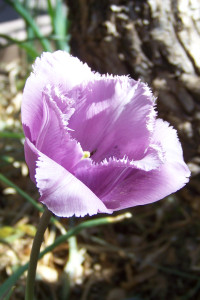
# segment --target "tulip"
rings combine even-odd
[[[92,71],[89,67],[78,59],[63,51],[57,51],[53,53],[43,53],[41,58],[37,58],[33,68],[33,72],[27,80],[24,90],[22,105],[22,120],[25,136],[25,158],[30,171],[30,177],[35,182],[40,194],[40,200],[55,215],[63,217],[93,215],[97,213],[109,213],[127,208],[154,202],[182,188],[189,180],[190,172],[184,161],[182,148],[177,136],[176,130],[171,127],[168,122],[156,118],[155,105],[155,99],[149,87],[140,81],[136,81],[127,76],[101,75]]]

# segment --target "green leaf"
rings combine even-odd
[[[4,226],[0,227],[0,241],[4,241],[10,243],[17,239],[18,239],[26,234],[30,236],[34,237],[36,232],[36,227],[32,225],[28,224],[20,224],[15,227],[8,226]]]
[[[5,155],[1,155],[0,157],[0,161],[1,160],[7,164],[9,163],[13,163],[14,159],[12,156]]]
[[[51,0],[47,0],[48,8],[48,13],[51,19],[52,26],[53,26],[54,14],[53,6],[52,5]]]
[[[4,239],[9,236],[13,234],[13,232],[14,234],[16,230],[12,227],[10,226],[4,226],[0,228],[0,239]]]
[[[9,290],[6,296],[5,296],[3,300],[10,300],[10,296],[11,297],[13,292],[15,288],[16,287],[12,287],[10,291]]]
[[[24,233],[22,234],[26,234],[30,236],[34,237],[36,233],[36,227],[30,224],[18,224],[16,228],[22,232]]]
[[[12,44],[17,44],[20,48],[24,49],[29,56],[30,56],[34,61],[36,57],[40,55],[39,54],[33,45],[30,45],[27,40],[23,41],[18,40],[9,36],[4,34],[0,34],[0,37],[8,41],[10,43],[7,45],[2,47],[6,47],[11,45]]]
[[[15,10],[27,23],[32,29],[35,35],[39,40],[42,46],[44,51],[52,52],[52,49],[49,42],[40,31],[40,29],[39,28],[30,14],[23,6],[19,1],[20,0],[5,0],[6,2],[12,6]]]
[[[19,194],[29,202],[38,210],[41,212],[45,211],[44,210],[41,205],[40,205],[30,196],[16,185],[1,173],[0,174],[0,181],[1,181],[7,185],[15,189],[18,194]]]
[[[118,222],[130,217],[130,216],[131,215],[126,213],[115,217],[109,217],[93,219],[88,221],[83,222],[75,227],[71,229],[65,234],[60,236],[56,239],[54,243],[47,247],[40,253],[39,258],[40,260],[46,253],[50,252],[56,248],[56,247],[65,242],[71,237],[76,235],[82,230],[87,228],[96,226],[100,226],[116,222]],[[17,281],[21,276],[28,268],[28,263],[21,267],[3,283],[0,287],[0,300],[7,292]]]
[[[49,9],[51,14],[51,18],[52,22],[53,32],[57,37],[56,41],[57,49],[59,49],[64,50],[69,52],[69,47],[68,42],[69,38],[67,35],[67,17],[66,12],[63,6],[62,0],[57,0],[55,8],[52,12],[52,8],[51,1],[47,1],[49,2]]]
[[[3,138],[13,138],[20,139],[24,138],[24,134],[22,132],[20,133],[13,132],[7,131],[0,131],[0,137]]]
[[[9,243],[9,244],[15,241],[15,240],[19,240],[24,234],[25,233],[21,231],[16,228],[12,228],[12,232],[8,227],[8,226],[5,226],[5,227],[1,228],[0,237],[0,241],[3,242]],[[8,228],[4,228],[6,227],[7,227]],[[1,236],[2,234],[2,238]]]
[[[34,206],[38,211],[43,212],[44,212],[44,208],[36,201],[29,195],[21,189],[21,188],[14,184],[14,183],[1,173],[0,174],[0,181],[1,181],[8,186],[14,188],[19,195],[20,195]],[[56,227],[62,227],[62,226],[56,218],[52,217],[51,218],[51,222],[56,225],[58,226]]]

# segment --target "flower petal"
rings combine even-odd
[[[32,175],[31,173],[32,179],[35,175],[35,180],[41,196],[39,200],[44,204],[56,215],[62,217],[70,217],[74,215],[78,217],[81,216],[85,216],[86,214],[93,215],[99,212],[106,213],[111,213],[112,210],[107,209],[101,200],[86,186],[69,172],[61,166],[36,149],[34,145],[29,141],[27,139],[26,146],[26,158],[28,161],[37,159],[36,166],[36,170],[31,169]]]
[[[36,176],[37,186],[39,189],[41,197],[40,201],[48,207],[55,215],[63,217],[70,217],[74,215],[77,217],[81,216],[82,217],[88,214],[91,215],[97,214],[98,212],[105,213],[111,213],[112,210],[107,209],[101,200],[85,185],[65,169],[47,157],[42,154],[39,159],[37,163]]]
[[[66,52],[62,51],[57,51],[53,53],[43,53],[41,58],[37,58],[33,67],[34,71],[27,80],[26,83],[23,94],[22,108],[22,122],[24,127],[25,135],[28,127],[31,134],[31,140],[36,140],[38,133],[39,133],[42,121],[43,104],[41,100],[43,91],[45,87],[49,84],[53,86],[59,87],[62,92],[70,90],[75,86],[90,78],[91,78],[95,75],[87,65],[82,63],[79,59],[71,56]]]
[[[73,167],[80,161],[83,155],[82,149],[79,143],[71,138],[66,126],[69,114],[71,113],[69,108],[67,114],[63,114],[59,109],[57,105],[59,101],[61,96],[55,95],[51,87],[49,88],[43,95],[43,118],[36,142],[35,143],[37,149],[59,164],[65,168],[69,171],[72,171]]]
[[[24,149],[25,159],[28,166],[31,180],[35,183],[36,183],[35,177],[36,167],[36,163],[38,159],[38,152],[34,145],[32,143],[29,139],[30,138],[25,138]]]
[[[121,160],[125,153],[130,160],[140,160],[144,155],[145,151],[149,144],[154,122],[155,115],[154,108],[154,99],[150,91],[145,84],[130,79],[126,76],[117,77],[107,76],[96,76],[93,82],[88,83],[79,94],[85,96],[76,100],[75,112],[69,121],[69,127],[75,131],[70,134],[80,142],[83,149],[92,153],[92,159],[96,162],[101,162],[104,158],[115,157]]]
[[[163,198],[170,194],[175,192],[184,186],[189,181],[190,172],[183,159],[182,149],[177,137],[176,130],[170,127],[168,123],[161,120],[157,120],[153,140],[156,143],[160,142],[165,152],[166,161],[159,169],[148,172],[141,170],[133,170],[124,179],[120,184],[102,199],[107,208],[115,210],[118,210],[138,205],[142,205],[154,202]]]
[[[137,170],[150,171],[159,168],[164,162],[164,156],[160,148],[155,146],[147,150],[146,156],[142,160],[138,161],[130,161],[125,157],[122,159],[118,160],[114,158],[107,160],[105,160],[99,164],[95,164],[90,160],[86,159],[82,160],[75,166],[74,171],[75,176],[79,179],[86,185],[101,199],[102,199],[112,191],[112,189],[115,189],[117,185],[120,185],[123,180],[132,172],[132,169]]]

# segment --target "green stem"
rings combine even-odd
[[[2,182],[8,186],[9,186],[15,189],[18,194],[20,195],[29,202],[38,210],[43,213],[44,211],[43,205],[42,207],[41,204],[40,204],[25,192],[21,189],[5,176],[1,173],[0,174],[0,182]],[[51,217],[51,220],[54,225],[61,231],[62,230],[64,230],[64,228],[60,222],[54,217]],[[12,158],[7,157],[3,159],[1,158],[2,160],[7,161],[9,162],[10,158],[11,160]]]
[[[40,253],[39,258],[40,259],[46,254],[52,251],[57,247],[68,240],[71,236],[76,235],[82,230],[96,226],[100,226],[109,224],[122,221],[125,219],[130,218],[133,216],[128,212],[117,216],[110,217],[106,217],[94,219],[82,222],[75,227],[71,229],[66,233],[58,237],[54,242],[54,243],[48,246]],[[0,299],[4,299],[5,295],[17,281],[28,268],[29,263],[26,263],[26,264],[20,267],[0,286]],[[199,277],[194,275],[189,274],[190,278],[194,279],[195,280],[199,280]]]
[[[69,257],[67,263],[65,267],[65,272],[67,269],[67,265],[71,263],[72,265],[74,258],[75,257],[76,257],[78,251],[77,242],[77,238],[76,236],[72,236],[68,239],[69,249]],[[69,220],[69,229],[73,229],[75,226],[75,217],[71,217]],[[69,273],[69,279],[71,279],[70,277],[73,276],[69,271]],[[70,272],[72,273],[72,271]]]
[[[38,227],[38,229],[33,242],[32,248],[29,265],[26,286],[25,300],[33,300],[34,288],[35,277],[36,273],[37,263],[39,256],[41,244],[43,240],[43,237],[50,220],[51,216],[51,212],[46,208],[40,220]]]

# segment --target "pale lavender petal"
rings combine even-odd
[[[154,99],[150,91],[145,84],[132,80],[125,76],[118,77],[106,76],[100,77],[96,76],[95,80],[87,84],[87,86],[78,92],[80,96],[76,101],[75,111],[69,122],[69,127],[74,130],[71,134],[75,138],[81,143],[83,149],[90,152],[94,161],[99,162],[106,158],[113,157],[121,160],[125,154],[131,159],[137,160],[142,158],[149,144],[155,120],[154,103]]]
[[[29,168],[30,177],[33,182],[36,183],[35,177],[36,169],[36,163],[38,159],[39,158],[37,149],[35,147],[29,139],[29,138],[26,137],[25,139],[24,148],[25,159],[27,164]]]
[[[79,179],[93,191],[100,199],[104,199],[116,186],[121,184],[126,177],[131,173],[136,170],[150,171],[152,170],[159,169],[161,165],[165,162],[164,154],[162,148],[157,145],[152,145],[147,151],[145,156],[142,160],[138,161],[130,161],[126,156],[122,159],[118,160],[115,158],[110,158],[109,160],[105,160],[99,164],[95,164],[90,161],[85,159],[78,163],[74,169],[75,176]]]
[[[74,215],[78,217],[83,216],[87,214],[91,215],[95,214],[99,212],[106,213],[112,213],[112,210],[107,209],[101,200],[84,184],[65,169],[54,161],[49,158],[38,150],[36,148],[28,139],[26,139],[25,146],[25,155],[27,164],[30,165],[29,169],[32,180],[35,182],[39,190],[41,196],[39,200],[49,208],[55,215],[63,217],[69,217]]]
[[[77,167],[74,171],[76,177],[92,190],[100,199],[103,199],[104,195],[108,194],[118,183],[119,182],[123,181],[123,176],[124,172],[128,170],[129,168],[121,162],[120,163],[119,165],[110,162],[106,165],[95,165],[93,164],[88,167],[88,164],[80,166],[78,163]]]
[[[54,94],[52,95],[53,91],[49,88],[50,89],[43,94],[43,119],[41,125],[41,127],[36,140],[35,145],[38,150],[45,154],[50,158],[65,168],[69,171],[72,171],[73,167],[80,161],[83,156],[83,152],[81,146],[77,141],[72,139],[66,127],[69,111],[67,115],[63,114],[59,109],[57,105],[59,97]]]
[[[62,217],[70,217],[74,215],[77,217],[82,217],[88,214],[91,215],[97,214],[98,212],[105,213],[112,213],[112,210],[107,209],[103,202],[85,185],[64,168],[46,156],[40,153],[39,161],[37,161],[36,178],[37,186],[39,190],[41,196],[40,201],[44,204],[56,215]]]
[[[181,145],[178,140],[176,131],[170,127],[168,123],[161,120],[157,120],[153,140],[155,143],[159,141],[165,151],[165,156],[166,160],[164,164],[162,164],[160,168],[152,171],[147,172],[140,170],[133,170],[124,178],[122,182],[115,187],[110,193],[105,196],[102,200],[109,209],[118,210],[138,205],[142,205],[154,202],[163,198],[170,194],[175,192],[184,186],[189,181],[190,172],[186,164],[184,163]]]
[[[33,67],[34,71],[27,80],[25,86],[23,94],[22,109],[22,121],[24,128],[25,133],[27,132],[27,128],[29,128],[31,135],[32,141],[36,140],[41,127],[43,110],[42,95],[44,88],[49,85],[56,87],[63,92],[66,92],[70,90],[75,86],[81,83],[86,80],[88,80],[95,75],[87,65],[82,63],[79,59],[71,56],[66,52],[62,51],[57,51],[53,53],[43,53],[41,58],[37,58]]]

